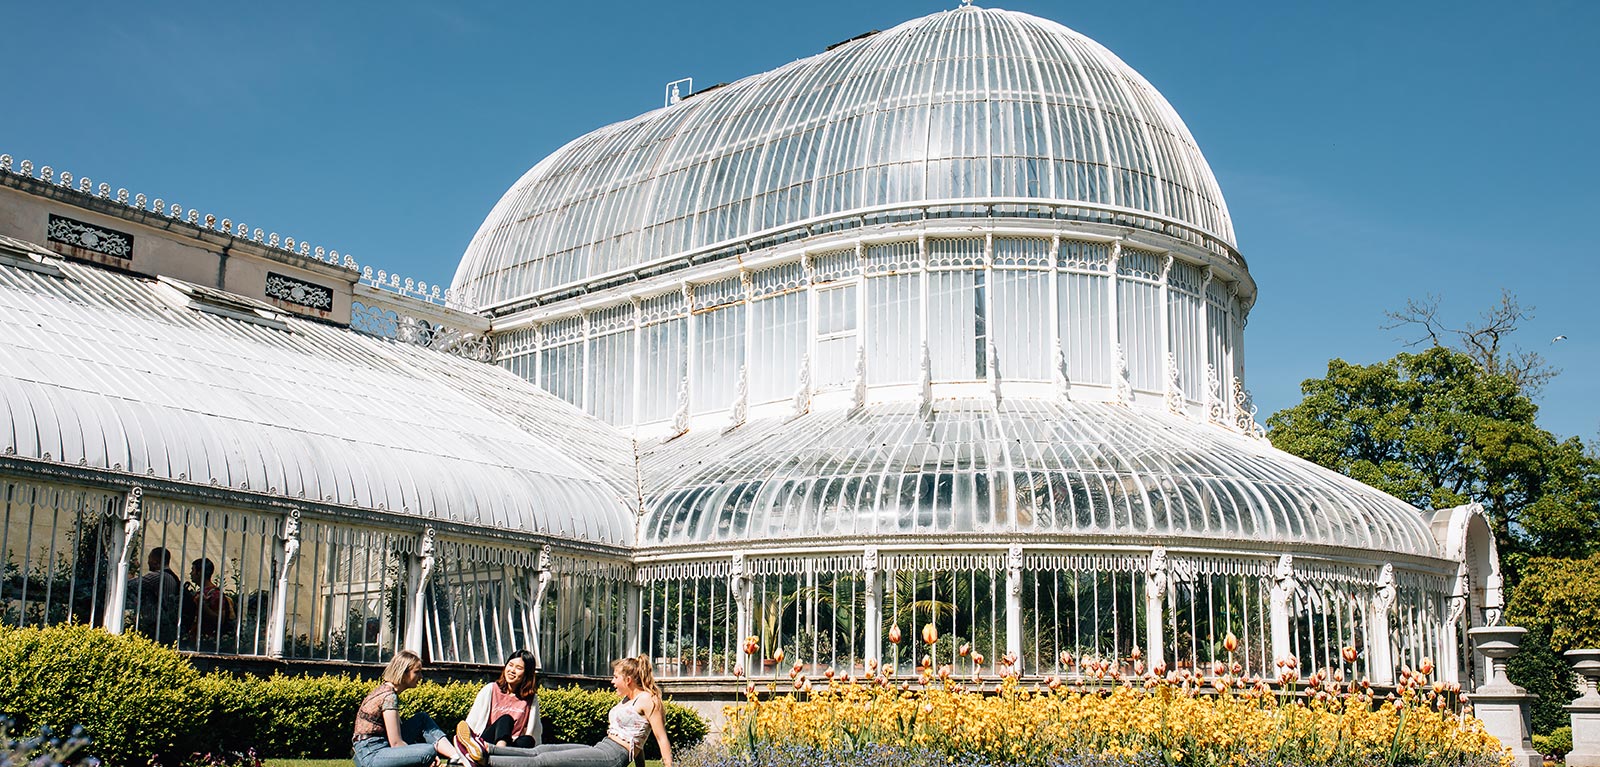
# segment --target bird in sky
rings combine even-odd
[[[1553,344],[1567,339],[1567,336],[1563,334],[1564,335],[1558,335],[1552,339],[1550,343]]]

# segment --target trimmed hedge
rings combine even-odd
[[[202,675],[176,652],[136,635],[120,636],[78,625],[49,628],[0,628],[0,712],[15,718],[19,729],[26,731],[43,726],[64,733],[81,724],[93,741],[92,753],[114,766],[142,763],[152,754],[171,754],[195,729],[194,689]]]
[[[118,637],[79,625],[44,629],[0,628],[0,714],[10,714],[26,727],[48,726],[62,732],[82,722],[95,740],[91,751],[111,765],[145,764],[153,755],[170,764],[190,754],[254,751],[273,758],[348,758],[355,711],[375,683],[346,675],[242,677],[224,673],[200,674],[183,656],[134,634]],[[567,687],[540,691],[546,742],[594,743],[604,737],[607,710],[617,701],[614,693]],[[482,684],[425,682],[401,696],[402,716],[425,711],[449,733],[465,716]],[[668,734],[676,749],[688,749],[704,738],[708,724],[691,710],[668,701],[665,715]],[[654,739],[646,755],[655,759]]]

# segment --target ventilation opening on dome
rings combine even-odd
[[[721,82],[693,92],[683,98],[690,98],[704,94],[721,88],[729,84],[728,82]]]
[[[842,41],[837,42],[826,47],[825,51],[830,51],[855,41],[863,39],[880,33],[881,30],[873,29]]]

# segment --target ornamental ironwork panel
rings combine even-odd
[[[47,233],[49,241],[77,247],[111,257],[130,260],[133,256],[133,247],[134,239],[132,235],[100,226],[57,215],[51,213],[49,217]]]
[[[265,294],[271,298],[321,311],[331,311],[333,307],[333,291],[326,287],[270,271],[266,275]]]

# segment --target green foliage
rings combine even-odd
[[[599,691],[586,691],[574,686],[559,688],[545,688],[540,691],[540,706],[547,725],[544,735],[546,741],[553,743],[576,743],[593,744],[604,738],[609,710],[618,699],[614,693]]]
[[[442,685],[429,682],[407,691],[401,695],[401,714],[403,718],[412,716],[418,713],[427,713],[446,733],[453,733],[457,723],[465,719],[477,693],[482,688],[482,684],[455,683]],[[363,695],[370,691],[372,684],[368,683]],[[354,707],[351,712],[353,725]],[[545,705],[541,694],[541,706]]]
[[[587,691],[573,686],[552,689],[548,688],[540,691],[540,705],[546,720],[545,742],[596,744],[605,737],[608,711],[618,701],[615,692],[597,690]],[[664,721],[669,739],[675,751],[694,747],[704,738],[708,730],[707,722],[689,708],[667,701],[664,712]],[[659,746],[653,737],[648,740],[644,754],[646,759],[660,758]]]
[[[1577,696],[1574,675],[1571,669],[1551,647],[1547,630],[1535,629],[1525,635],[1519,652],[1508,661],[1507,674],[1510,680],[1539,697],[1531,706],[1531,726],[1534,733],[1549,733],[1570,721],[1563,707]]]
[[[81,723],[94,739],[93,753],[114,767],[149,762],[153,756],[170,765],[195,760],[188,755],[260,753],[278,758],[348,758],[356,708],[376,683],[347,675],[250,677],[219,673],[202,675],[182,656],[137,634],[113,636],[100,629],[69,625],[43,629],[0,628],[0,711],[15,716],[24,729],[47,726],[62,733]],[[604,737],[607,712],[617,699],[611,691],[585,691],[573,686],[541,691],[540,708],[549,725],[545,734],[548,742],[596,743]],[[465,716],[481,685],[469,683],[438,684],[426,682],[400,695],[402,717],[425,711],[449,733]],[[674,747],[691,747],[706,735],[707,723],[689,709],[669,702],[664,717]]]
[[[1600,646],[1600,590],[1593,587],[1600,579],[1600,553],[1584,559],[1535,558],[1526,561],[1521,569],[1521,579],[1511,595],[1506,616],[1508,624],[1524,626],[1529,630],[1520,653],[1511,659],[1508,670],[1512,680],[1540,696],[1533,709],[1533,730],[1539,733],[1551,733],[1569,722],[1568,716],[1562,707],[1576,695],[1574,674],[1560,655],[1565,650]]]
[[[1332,359],[1326,377],[1302,382],[1303,401],[1268,418],[1269,436],[1275,446],[1383,490],[1421,508],[1446,508],[1474,501],[1483,504],[1503,557],[1518,551],[1543,556],[1588,556],[1600,540],[1600,464],[1576,438],[1562,441],[1536,425],[1537,408],[1512,376],[1490,373],[1465,354],[1436,346],[1418,354],[1400,354],[1386,362],[1363,366]]]
[[[1572,649],[1600,647],[1600,590],[1594,586],[1600,582],[1600,553],[1582,559],[1535,558],[1526,561],[1521,568],[1519,582],[1507,605],[1507,622],[1546,634],[1552,650],[1557,653]]]
[[[117,637],[98,629],[71,624],[44,629],[0,627],[0,710],[10,714],[25,728],[45,726],[64,733],[76,725],[84,726],[94,742],[93,753],[111,765],[143,764],[152,755],[171,754],[188,735],[193,716],[191,690],[201,675],[175,651],[135,635]]]
[[[1571,725],[1558,727],[1548,735],[1534,735],[1532,739],[1536,750],[1545,755],[1554,757],[1559,761],[1572,750],[1573,745]]]

